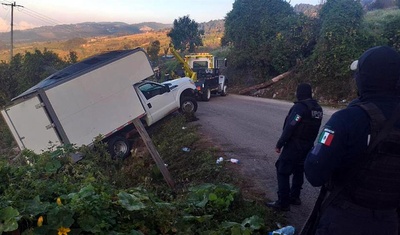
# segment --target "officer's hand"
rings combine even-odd
[[[275,149],[276,153],[281,153],[281,149],[276,147]]]

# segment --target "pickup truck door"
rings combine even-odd
[[[144,101],[145,108],[148,116],[151,116],[152,122],[147,124],[150,125],[155,122],[156,122],[174,111],[179,108],[179,104],[177,102],[175,97],[175,93],[170,91],[168,88],[161,84],[148,82],[138,86],[138,90],[142,93]]]

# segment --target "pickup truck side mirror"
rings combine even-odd
[[[170,88],[169,85],[165,84],[164,87],[165,88],[164,91],[166,92],[170,92]]]

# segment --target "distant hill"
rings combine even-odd
[[[302,4],[296,4],[294,7],[294,11],[299,13],[303,13],[307,16],[312,17],[314,18],[318,16],[318,11],[321,9],[322,5],[315,5],[300,3]]]
[[[211,20],[211,21],[204,23],[200,23],[200,28],[201,28],[206,32],[204,33],[219,32],[224,32],[224,25],[225,21],[223,20]]]
[[[13,35],[14,43],[27,43],[49,41],[68,40],[74,38],[88,38],[106,36],[119,36],[135,34],[151,31],[155,31],[167,28],[171,28],[172,24],[165,24],[153,22],[147,22],[135,24],[130,24],[119,22],[103,22],[99,23],[91,22],[87,22],[83,23],[65,25],[46,26],[25,30],[15,30]],[[10,38],[10,32],[0,33],[0,39]],[[1,43],[9,44],[9,40]]]
[[[173,24],[166,24],[154,22],[146,22],[135,24],[129,24],[121,22],[84,22],[84,23],[50,26],[46,26],[25,30],[15,30],[13,38],[15,43],[28,43],[52,41],[64,41],[76,38],[89,38],[109,36],[120,36],[144,33],[144,32],[157,31],[172,28]],[[218,32],[224,32],[224,20],[213,20],[205,23],[199,23],[200,27],[207,33]],[[0,33],[0,49],[6,49],[9,44],[10,32]]]

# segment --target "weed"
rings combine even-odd
[[[68,233],[73,234],[262,234],[275,225],[271,222],[279,220],[276,214],[268,212],[255,201],[244,200],[239,189],[231,183],[234,179],[223,165],[215,164],[215,160],[219,154],[218,149],[204,145],[197,131],[197,126],[193,123],[187,123],[184,117],[179,115],[163,121],[150,130],[151,136],[177,185],[175,189],[170,189],[164,181],[162,176],[140,139],[136,139],[131,157],[124,160],[119,159],[113,160],[106,150],[106,146],[100,141],[95,141],[94,146],[90,148],[85,146],[78,148],[71,146],[55,147],[52,151],[37,155],[30,151],[23,151],[20,157],[11,163],[3,161],[0,165],[0,175],[4,183],[0,187],[0,199],[1,223],[7,222],[4,231],[12,231],[17,227],[26,234]],[[70,156],[78,151],[84,155],[83,159],[73,164]]]

